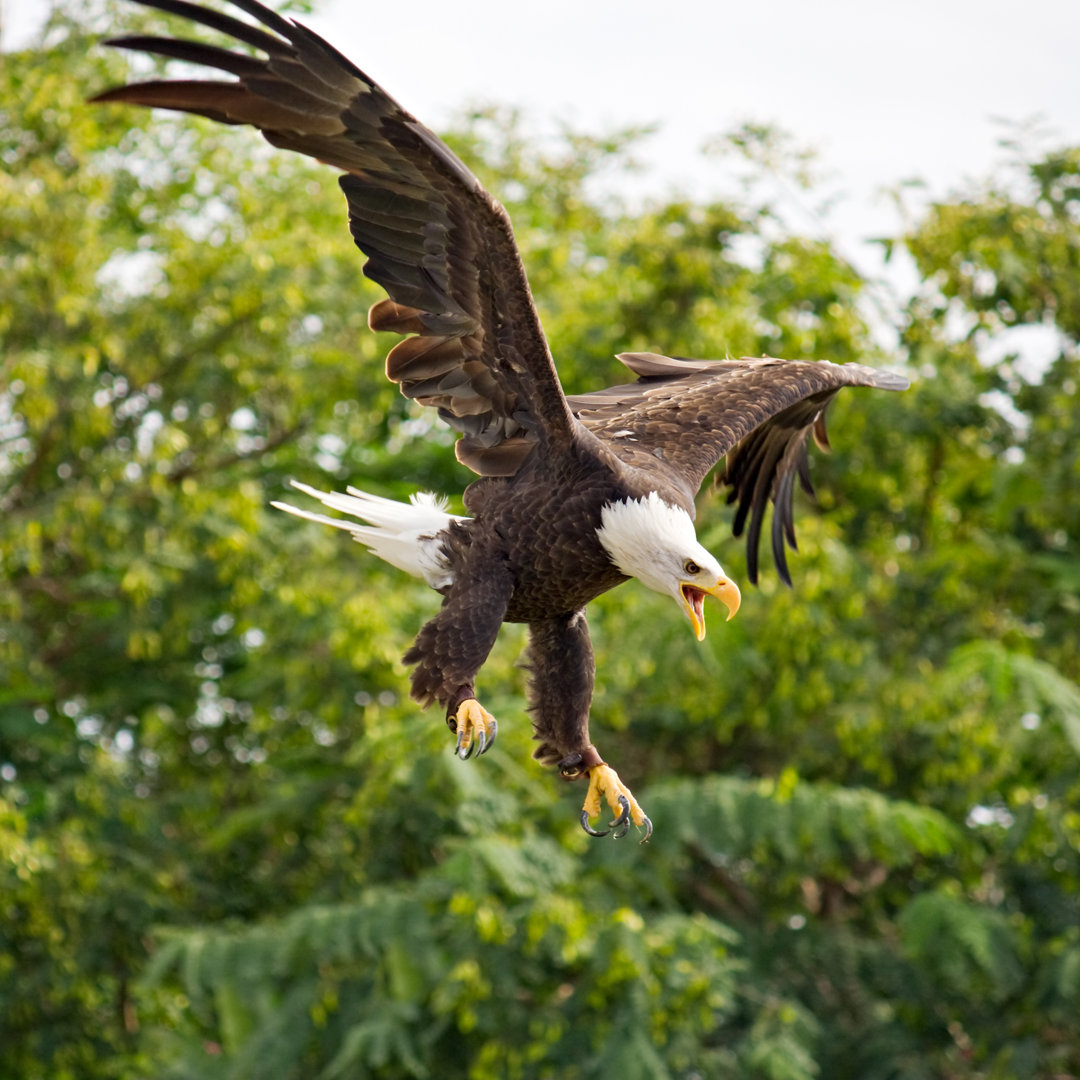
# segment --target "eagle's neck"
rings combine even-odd
[[[698,548],[693,522],[685,510],[668,504],[655,492],[650,492],[646,497],[608,502],[601,510],[601,525],[596,535],[612,561],[623,574],[637,578],[649,587],[662,592],[668,592],[668,580],[660,571],[670,559],[672,552]]]

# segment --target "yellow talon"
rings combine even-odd
[[[607,764],[602,763],[589,768],[589,788],[584,802],[581,819],[582,826],[587,833],[594,836],[605,836],[608,832],[593,830],[589,824],[589,819],[599,816],[601,809],[601,797],[605,798],[616,816],[610,824],[615,830],[614,837],[620,838],[626,835],[631,820],[636,825],[645,827],[646,833],[641,842],[646,842],[652,834],[652,823],[630,791],[620,779],[616,771]]]
[[[472,755],[474,748],[474,737],[478,756],[486,752],[494,742],[497,734],[498,724],[494,717],[483,708],[476,699],[470,698],[461,703],[455,715],[455,729],[457,733],[456,753],[459,758],[466,760]]]

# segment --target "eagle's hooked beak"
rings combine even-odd
[[[693,583],[682,583],[680,587],[682,605],[687,616],[690,619],[699,642],[705,638],[706,632],[704,613],[704,600],[706,595],[711,595],[723,603],[728,610],[728,620],[734,617],[741,604],[741,595],[737,585],[722,577],[712,588],[703,588]]]

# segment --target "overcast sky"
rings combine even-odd
[[[711,3],[643,3],[632,0],[550,0],[541,4],[414,0],[402,5],[333,0],[312,23],[420,118],[436,128],[464,102],[495,101],[523,106],[538,121],[555,115],[593,129],[655,121],[662,129],[641,151],[652,165],[657,190],[673,184],[702,195],[723,188],[723,163],[700,157],[703,141],[748,119],[776,124],[818,149],[837,190],[846,196],[840,210],[843,231],[850,237],[878,231],[888,214],[878,189],[918,175],[939,195],[1000,161],[998,116],[1019,122],[1040,115],[1054,142],[1080,143],[1080,0],[715,0]]]
[[[862,238],[887,232],[896,220],[879,190],[904,178],[922,177],[938,197],[1001,162],[998,117],[1020,122],[1039,116],[1049,145],[1080,144],[1080,0],[724,0],[646,4],[635,0],[553,0],[534,4],[497,0],[409,0],[403,3],[326,0],[309,22],[429,126],[440,128],[465,104],[491,101],[522,107],[537,126],[558,117],[588,130],[655,122],[661,129],[638,153],[651,168],[645,180],[634,180],[634,192],[681,189],[700,197],[730,189],[730,165],[701,157],[700,147],[709,138],[747,120],[775,124],[815,148],[841,202],[823,229],[839,237],[847,255],[872,271],[872,253]],[[0,0],[6,49],[24,39],[42,0]]]

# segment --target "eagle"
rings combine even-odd
[[[445,143],[318,34],[252,0],[230,0],[255,23],[182,0],[135,0],[225,34],[255,52],[179,38],[140,35],[112,38],[107,44],[204,66],[231,77],[143,81],[108,90],[91,100],[172,109],[258,129],[272,146],[299,152],[339,170],[352,237],[367,259],[362,271],[388,294],[369,311],[370,328],[404,336],[386,356],[386,374],[408,398],[433,409],[457,433],[456,458],[478,475],[463,494],[468,516],[453,515],[432,495],[418,494],[405,504],[349,488],[344,494],[295,485],[342,518],[273,503],[281,509],[346,530],[379,557],[424,581],[444,597],[439,612],[423,626],[407,654],[413,699],[443,707],[459,758],[483,755],[496,739],[497,721],[477,700],[476,681],[504,621],[528,624],[528,698],[538,761],[569,779],[588,778],[580,824],[591,837],[609,834],[591,824],[609,804],[612,836],[626,836],[632,822],[647,841],[653,825],[630,790],[590,740],[589,713],[596,669],[584,611],[590,600],[632,578],[675,601],[699,640],[705,637],[705,599],[715,597],[733,617],[740,605],[740,589],[695,535],[695,498],[705,477],[724,459],[718,483],[727,487],[736,538],[746,532],[748,579],[756,584],[763,519],[772,502],[771,547],[779,577],[791,585],[784,545],[796,549],[792,501],[796,479],[809,494],[808,440],[827,450],[825,408],[844,385],[902,391],[906,378],[860,365],[764,358],[703,361],[649,353],[622,353],[617,357],[636,379],[591,393],[564,395],[533,301],[507,213]]]

